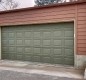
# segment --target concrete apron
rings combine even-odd
[[[28,73],[32,74],[36,74],[47,75],[52,76],[63,77],[72,78],[79,79],[83,80],[84,78],[83,72],[84,74],[83,70],[80,70],[79,68],[79,70],[72,67],[67,67],[66,65],[66,67],[59,65],[44,64],[37,63],[33,62],[34,63],[28,62],[24,61],[26,62],[16,61],[2,60],[0,62],[0,70],[6,70],[20,72]]]

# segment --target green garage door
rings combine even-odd
[[[10,26],[2,27],[2,59],[15,60],[22,60],[38,62],[51,63],[55,64],[72,65],[74,64],[74,28],[73,23],[60,23],[56,24],[44,24],[36,25],[20,26]]]

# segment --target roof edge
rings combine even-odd
[[[86,3],[86,0],[82,0],[84,1],[80,1],[68,2],[63,3],[53,4],[42,6],[29,7],[25,8],[16,9],[12,10],[0,11],[0,14],[6,13],[17,12],[29,10],[39,9],[44,8],[55,7],[68,5],[72,5],[79,4]]]

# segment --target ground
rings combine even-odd
[[[0,70],[0,80],[81,80],[79,79],[66,78],[64,78],[53,76],[43,75],[33,74],[25,73],[21,72],[23,73],[19,72],[12,71],[4,70]]]
[[[63,66],[53,65],[46,64],[32,63],[26,62],[12,61],[0,61],[0,80],[84,80],[83,70],[79,70],[72,67],[66,67],[68,66],[64,67],[65,66],[61,67]]]

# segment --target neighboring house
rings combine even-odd
[[[1,59],[16,60],[22,60],[47,63],[58,64],[67,65],[71,65],[75,67],[83,67],[85,63],[86,59],[86,1],[84,0],[81,2],[75,2],[69,3],[71,2],[66,3],[49,5],[39,7],[35,7],[20,9],[15,10],[5,11],[0,12],[0,40],[0,47],[1,51],[0,53]]]

